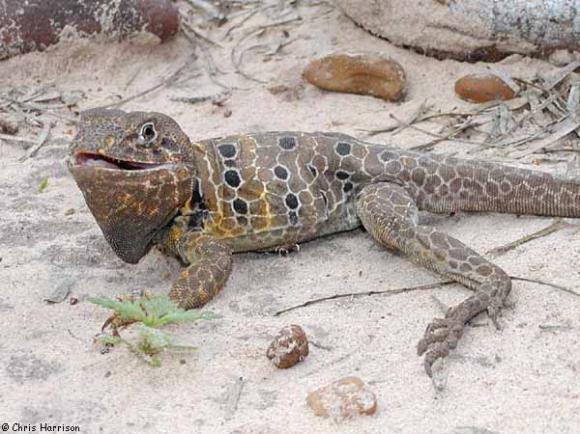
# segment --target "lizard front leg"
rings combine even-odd
[[[366,186],[359,194],[357,201],[357,213],[363,225],[372,236],[385,246],[403,252],[414,262],[453,280],[457,281],[474,290],[475,294],[449,309],[443,319],[434,319],[427,328],[424,336],[417,346],[419,355],[425,354],[424,364],[427,375],[432,376],[431,366],[436,360],[447,356],[450,350],[455,348],[462,335],[465,323],[481,312],[487,311],[497,327],[497,317],[511,289],[511,280],[503,270],[488,261],[459,241],[431,227],[418,224],[418,212],[415,203],[403,187],[394,184],[380,183]]]
[[[173,285],[168,295],[179,307],[186,309],[198,308],[203,306],[222,290],[232,270],[232,252],[229,246],[220,240],[196,231],[184,233],[175,243],[168,247],[187,265]]]

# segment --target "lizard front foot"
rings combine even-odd
[[[107,319],[102,325],[101,330],[103,333],[109,327],[113,336],[119,336],[118,330],[126,327],[138,321],[137,320],[131,319],[127,319],[123,318],[120,314],[116,312]],[[130,292],[132,293],[121,295],[116,297],[117,300],[121,302],[136,302],[141,299],[146,299],[152,297],[152,292],[148,290],[135,290]]]

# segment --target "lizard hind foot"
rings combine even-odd
[[[432,366],[435,361],[447,357],[450,351],[456,348],[459,341],[463,335],[464,328],[467,322],[482,312],[486,312],[497,329],[501,329],[498,319],[501,315],[505,300],[511,287],[511,281],[505,280],[502,285],[496,285],[497,290],[489,289],[485,283],[476,293],[459,304],[449,309],[443,319],[435,318],[428,326],[423,337],[417,345],[418,356],[425,354],[424,362],[425,370],[428,376],[432,378]]]
[[[419,356],[425,354],[424,361],[425,370],[428,376],[432,378],[432,366],[434,362],[449,355],[450,350],[455,349],[460,338],[462,337],[464,325],[462,321],[458,319],[448,318],[435,318],[428,326],[423,337],[419,342],[417,346],[417,352]]]

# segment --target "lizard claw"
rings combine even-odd
[[[121,328],[124,328],[138,321],[135,320],[123,319],[118,313],[114,313],[102,324],[101,331],[104,332],[109,326],[113,336],[119,336],[118,330]],[[151,291],[147,290],[135,290],[128,294],[127,294],[116,297],[118,301],[124,302],[127,301],[134,302],[142,298],[148,298],[152,295]]]
[[[490,318],[496,329],[501,331],[502,327],[498,319],[498,318],[502,316],[502,310],[503,306],[501,301],[497,302],[493,299],[490,305],[487,309],[487,313],[489,318]]]
[[[423,355],[425,352],[424,363],[425,371],[429,377],[432,377],[432,365],[437,360],[446,357],[449,353],[451,349],[455,349],[460,338],[462,337],[464,324],[460,320],[452,318],[436,318],[427,326],[424,336],[419,342],[417,346],[418,355]]]
[[[119,315],[115,313],[108,318],[103,324],[101,328],[101,332],[105,332],[106,328],[109,327],[113,336],[120,336],[118,331],[120,328],[124,328],[137,321],[134,320],[128,320],[122,319]]]

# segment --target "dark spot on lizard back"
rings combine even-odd
[[[234,210],[240,214],[247,214],[248,210],[248,206],[246,202],[243,200],[238,198],[233,201],[233,206]]]
[[[224,178],[227,184],[232,187],[237,188],[241,183],[241,181],[240,176],[238,172],[234,170],[229,170],[224,173]]]
[[[292,225],[296,225],[298,222],[298,217],[295,211],[290,211],[288,214],[289,220]]]
[[[346,172],[340,170],[336,172],[336,178],[340,180],[345,180],[349,178],[350,176],[350,174]]]
[[[291,209],[295,209],[298,208],[299,204],[298,199],[293,193],[290,193],[286,196],[285,201],[286,205]]]
[[[340,155],[345,156],[349,154],[351,150],[351,146],[349,143],[345,142],[338,142],[336,146],[336,152]]]
[[[295,137],[287,136],[283,136],[278,139],[278,143],[281,148],[287,150],[289,150],[293,149],[296,145],[296,139]]]
[[[218,146],[218,149],[221,155],[225,158],[233,158],[236,154],[236,149],[234,145],[232,144],[224,144]]]
[[[380,157],[381,161],[385,162],[399,158],[398,157],[398,156],[395,152],[389,151],[385,151],[381,153]]]
[[[278,177],[279,179],[286,180],[288,177],[288,172],[284,167],[280,166],[277,166],[274,168],[274,172],[277,178]]]

